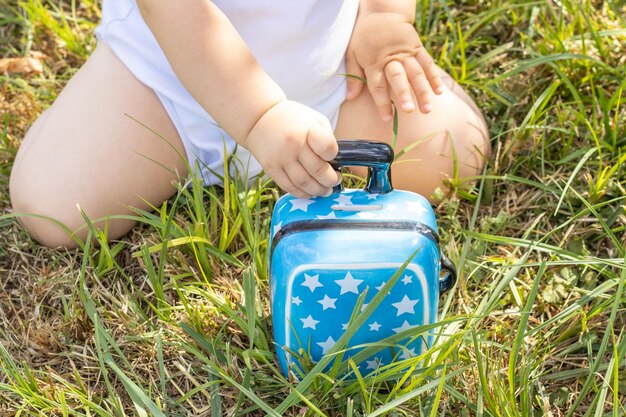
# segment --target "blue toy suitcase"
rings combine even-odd
[[[369,170],[366,186],[364,190],[336,188],[331,196],[299,199],[288,194],[279,199],[273,210],[269,256],[272,318],[277,354],[282,371],[287,376],[291,370],[297,376],[302,375],[302,365],[299,360],[307,356],[315,364],[333,347],[346,330],[360,295],[367,289],[361,311],[413,254],[413,258],[381,303],[351,338],[343,358],[355,356],[362,348],[349,348],[381,340],[415,326],[436,322],[439,295],[451,288],[456,280],[456,269],[439,250],[436,220],[430,204],[423,196],[409,192],[392,189],[390,167],[394,157],[391,147],[383,143],[360,141],[339,141],[339,153],[333,164],[338,169],[344,166],[367,166]],[[391,362],[419,355],[426,346],[421,336],[401,342],[395,349],[385,349],[357,364],[362,374],[368,374]]]

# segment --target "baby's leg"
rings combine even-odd
[[[432,94],[432,111],[428,114],[423,114],[416,110],[411,113],[399,112],[399,122],[396,155],[406,148],[410,149],[396,161],[392,169],[392,180],[395,188],[413,191],[430,198],[434,190],[442,185],[445,179],[454,177],[456,163],[459,178],[474,176],[480,173],[490,152],[487,126],[477,107],[469,97],[449,75],[442,71],[443,80],[448,87],[444,93],[438,96]],[[386,123],[381,120],[369,91],[365,87],[357,99],[344,102],[341,108],[336,133],[337,139],[363,139],[384,141],[390,143],[393,131],[393,122]],[[364,169],[354,169],[357,174],[364,175]]]
[[[136,79],[116,57],[107,45],[101,43],[85,64],[73,77],[54,103],[36,122],[28,132],[18,153],[11,173],[10,190],[14,213],[32,213],[50,217],[63,223],[72,231],[85,225],[76,204],[92,219],[99,219],[109,215],[130,214],[129,206],[148,209],[150,204],[158,205],[176,191],[171,182],[186,175],[187,171],[181,139],[154,92]],[[74,247],[75,243],[66,232],[52,222],[31,217],[21,217],[21,222],[36,240],[47,246]],[[108,226],[109,238],[117,238],[130,230],[134,222],[127,220],[110,220]],[[126,115],[126,113],[159,133],[167,142]],[[80,238],[86,237],[87,229],[83,227],[76,235]],[[103,228],[104,221],[96,223]]]

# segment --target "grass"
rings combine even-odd
[[[17,226],[9,207],[8,178],[15,152],[26,129],[49,104],[94,47],[93,30],[100,12],[96,1],[0,0],[0,56],[24,56],[35,50],[45,53],[45,72],[34,77],[0,74],[0,415],[88,416],[277,415],[378,416],[448,415],[471,416],[626,416],[626,278],[625,253],[626,119],[623,92],[625,84],[626,8],[620,1],[541,1],[507,0],[455,2],[420,0],[417,27],[439,63],[476,98],[491,127],[493,157],[472,191],[451,180],[452,194],[437,208],[444,249],[457,264],[461,275],[457,286],[441,300],[438,343],[421,357],[402,363],[412,371],[392,366],[349,383],[338,378],[339,365],[326,373],[310,372],[302,382],[285,380],[278,370],[271,339],[266,260],[270,212],[279,191],[264,182],[249,188],[229,180],[224,189],[205,188],[195,179],[152,213],[137,211],[134,217],[140,224],[119,242],[106,243],[94,228],[82,251],[55,251],[39,247]],[[414,336],[428,329],[414,329],[407,331]]]

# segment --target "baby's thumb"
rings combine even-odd
[[[365,74],[363,69],[358,63],[353,53],[348,53],[346,56],[346,66],[347,88],[347,94],[346,98],[349,100],[355,99],[359,95],[363,88],[363,86],[366,82]]]
[[[337,142],[329,122],[325,121],[323,122],[319,122],[310,128],[307,138],[307,142],[312,151],[325,161],[331,161],[337,156],[338,150]]]

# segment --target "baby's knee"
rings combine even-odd
[[[482,171],[491,153],[488,127],[483,116],[475,105],[470,105],[471,99],[461,90],[459,91],[467,96],[465,100],[457,94],[448,94],[443,98],[441,107],[447,109],[442,111],[434,118],[436,125],[433,129],[435,133],[427,146],[433,153],[437,154],[441,164],[445,169],[446,176],[451,177],[455,176],[460,178],[478,176]],[[448,161],[444,164],[441,159]]]
[[[41,188],[35,184],[32,178],[24,178],[20,171],[12,173],[10,180],[10,196],[13,213],[17,215],[18,221],[30,235],[34,239],[44,246],[55,248],[73,248],[77,246],[77,242],[73,237],[71,231],[79,227],[77,220],[69,218],[66,213],[59,212],[54,206],[54,200],[41,195]],[[60,194],[62,190],[55,190]],[[47,191],[51,191],[49,186]]]
[[[33,157],[29,146],[38,134],[33,125],[17,154],[9,180],[9,190],[12,209],[19,222],[34,239],[45,246],[54,247],[72,248],[77,246],[77,243],[72,237],[69,231],[79,227],[79,216],[70,216],[58,209],[61,205],[59,199],[63,198],[64,192],[60,181],[55,180],[53,172],[42,173],[46,168],[39,165],[40,161]]]
[[[72,249],[78,247],[78,242],[82,241],[79,237],[72,234],[66,226],[52,217],[43,215],[33,215],[25,213],[21,216],[17,218],[22,226],[35,241],[44,246],[55,249]]]
[[[482,116],[454,97],[447,109],[448,113],[441,111],[428,118],[428,126],[419,123],[404,126],[404,130],[400,130],[398,141],[403,150],[394,167],[394,182],[400,188],[417,192],[428,197],[438,188],[447,189],[448,182],[465,183],[480,175],[490,155],[490,146],[487,126]]]
[[[462,177],[469,177],[479,175],[482,171],[491,153],[491,148],[488,129],[486,123],[481,115],[469,110],[465,116],[465,122],[461,124],[454,129],[449,131],[450,146],[452,155],[451,156],[455,161],[458,168],[458,175]]]

